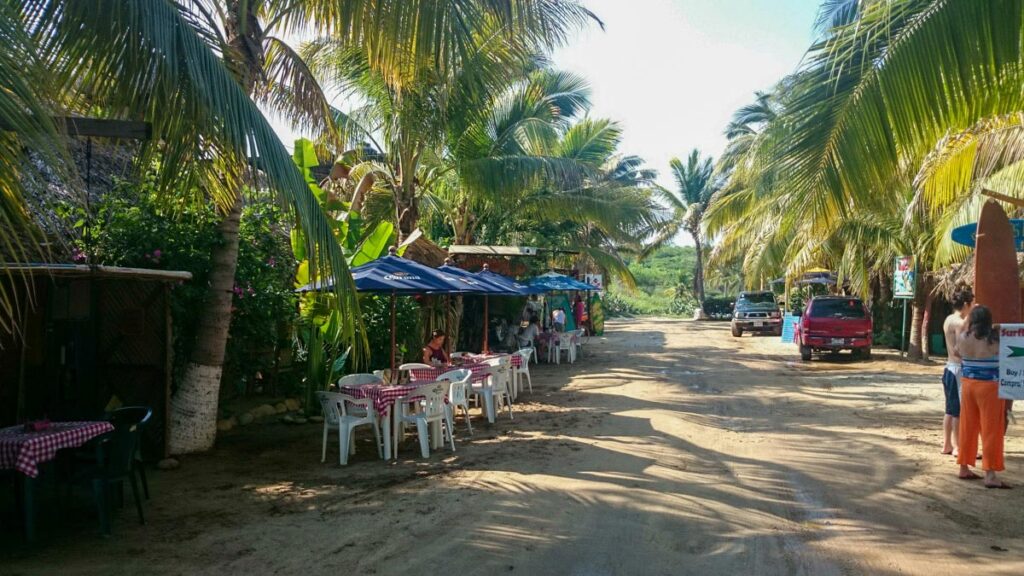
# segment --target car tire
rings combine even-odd
[[[743,330],[734,326],[732,327],[731,328],[731,333],[733,337],[742,337],[743,334]]]
[[[866,347],[864,348],[857,349],[854,351],[856,359],[863,360],[870,360],[871,358],[872,352],[870,347]]]
[[[799,348],[802,361],[812,361],[812,351],[811,347],[802,345]]]

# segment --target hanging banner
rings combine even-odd
[[[913,256],[902,256],[895,259],[893,287],[893,298],[900,299],[911,299],[914,297],[916,274]]]
[[[588,273],[584,275],[584,282],[588,284],[592,285],[598,288],[598,290],[602,291],[604,290],[603,281],[603,274],[592,274]]]
[[[999,398],[1011,400],[1024,400],[1024,324],[1001,324],[1000,329],[999,384]]]

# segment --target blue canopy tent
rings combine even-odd
[[[541,294],[546,291],[542,288],[528,285],[503,275],[490,271],[486,264],[483,270],[475,274],[475,276],[483,279],[508,290],[508,295],[521,295],[525,296],[530,295]]]
[[[396,296],[401,295],[473,293],[474,285],[454,275],[446,273],[395,255],[393,246],[389,251],[389,255],[352,269],[351,273],[358,292],[375,293],[386,293],[391,295],[391,343],[390,364],[392,375],[395,370],[395,349]],[[321,284],[317,282],[299,288],[296,292],[307,292],[330,288],[330,284]]]
[[[541,289],[546,293],[550,292],[573,291],[601,291],[598,287],[592,285],[575,279],[565,275],[552,272],[548,272],[527,281],[530,286],[536,289]],[[575,327],[574,321],[574,317],[570,315],[567,319],[567,327]]]
[[[599,291],[597,287],[577,280],[565,275],[553,272],[549,272],[526,281],[530,286],[543,289],[545,292],[560,291]]]

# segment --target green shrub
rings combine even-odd
[[[171,294],[172,319],[174,328],[175,376],[179,376],[194,346],[201,308],[206,297],[211,251],[220,240],[217,231],[219,217],[211,205],[193,201],[198,193],[194,190],[180,190],[169,195],[158,194],[155,181],[148,177],[139,182],[121,181],[95,205],[95,217],[89,218],[81,208],[68,208],[63,218],[74,218],[81,233],[73,247],[73,259],[80,262],[142,268],[187,271],[193,273],[193,280],[174,285]],[[283,214],[271,200],[258,197],[255,202],[249,202],[243,211],[240,227],[240,243],[232,319],[225,363],[224,383],[239,392],[273,366],[276,345],[289,341],[288,324],[294,319],[296,306],[293,285],[294,264]]]

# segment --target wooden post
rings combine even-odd
[[[171,289],[169,284],[164,283],[165,334],[165,399],[164,412],[163,416],[164,422],[164,451],[163,458],[169,458],[170,419],[171,394],[173,379],[173,332],[171,306]]]
[[[484,324],[483,328],[484,332],[483,337],[483,347],[482,352],[486,354],[489,350],[488,342],[489,332],[488,328],[489,304],[489,297],[485,294],[484,307]]]
[[[391,298],[391,346],[390,365],[392,382],[396,382],[396,374],[395,370],[396,366],[395,362],[396,344],[396,337],[395,333],[396,329],[396,295],[395,291],[392,291]]]

